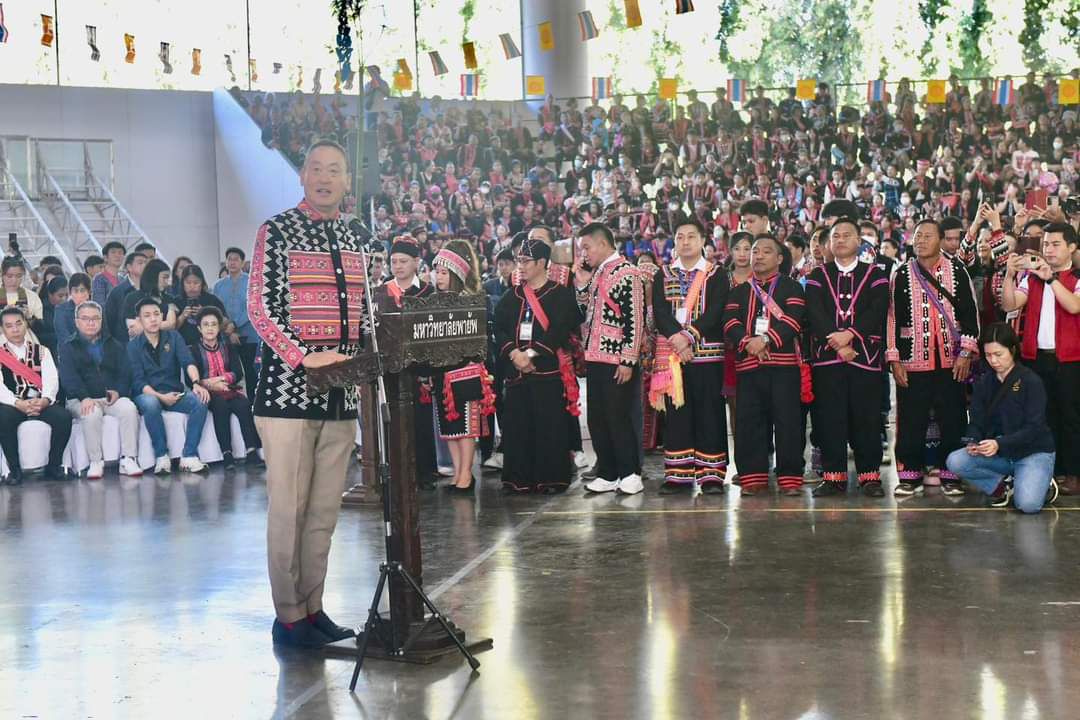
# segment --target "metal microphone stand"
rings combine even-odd
[[[385,386],[383,360],[380,352],[376,328],[377,315],[369,278],[365,278],[364,309],[369,319],[369,337],[377,371],[375,382],[377,417],[376,430],[378,453],[377,472],[382,491],[385,561],[379,565],[380,575],[358,647],[355,664],[349,688],[352,693],[355,689],[373,632],[378,633],[379,641],[388,656],[404,657],[413,644],[433,622],[437,622],[456,645],[472,669],[476,671],[480,664],[449,625],[447,620],[416,581],[402,566],[400,562],[391,558],[393,531],[391,520],[391,471],[389,460],[388,428],[390,421],[390,409]],[[403,581],[421,600],[431,614],[419,631],[410,638],[399,638],[393,622],[386,622],[379,610],[383,592],[391,575]],[[362,266],[368,274],[368,239],[359,243]],[[357,219],[355,223],[371,237],[370,231]],[[350,222],[350,229],[360,235]]]

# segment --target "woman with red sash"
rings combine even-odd
[[[506,422],[503,432],[504,461],[502,481],[506,491],[520,493],[535,492],[554,493],[565,491],[572,479],[570,436],[564,430],[570,417],[579,416],[577,380],[568,347],[571,332],[581,321],[574,294],[569,288],[547,279],[551,248],[539,238],[526,238],[515,259],[523,281],[504,294],[495,311],[497,361],[504,365]]]

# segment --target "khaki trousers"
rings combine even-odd
[[[267,468],[267,488],[269,499],[267,531],[268,563],[272,595],[278,619],[285,623],[292,623],[322,609],[322,599],[332,535],[336,525],[350,457],[355,442],[356,420],[325,421],[261,417],[255,417],[255,423],[262,440]]]
[[[85,448],[90,462],[103,462],[103,420],[105,416],[115,417],[119,421],[121,445],[121,457],[138,458],[137,448],[140,418],[137,408],[131,400],[125,397],[120,397],[111,406],[100,400],[89,415],[81,415],[81,400],[71,399],[66,402],[66,407],[73,417],[80,420],[80,425],[84,438]]]

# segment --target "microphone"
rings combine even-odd
[[[374,235],[362,221],[356,215],[346,214],[345,218],[347,226],[352,234],[357,238],[360,245],[366,249],[371,249],[374,239]]]

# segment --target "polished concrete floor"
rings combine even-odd
[[[653,491],[632,498],[584,497],[579,486],[558,497],[503,497],[492,474],[475,500],[436,492],[423,496],[424,584],[447,613],[471,634],[495,639],[475,678],[458,656],[425,667],[368,661],[354,696],[347,689],[352,663],[272,648],[264,545],[266,493],[261,473],[215,471],[206,477],[37,483],[0,491],[0,718],[464,718],[471,719],[596,718],[935,718],[1074,718],[1080,716],[1080,578],[1075,553],[1080,544],[1080,507],[1068,498],[1036,517],[979,508],[977,496],[954,501],[935,494],[897,504],[892,500],[755,497],[660,497]],[[382,543],[377,509],[345,509],[334,539],[325,606],[339,621],[359,625],[373,590]]]

